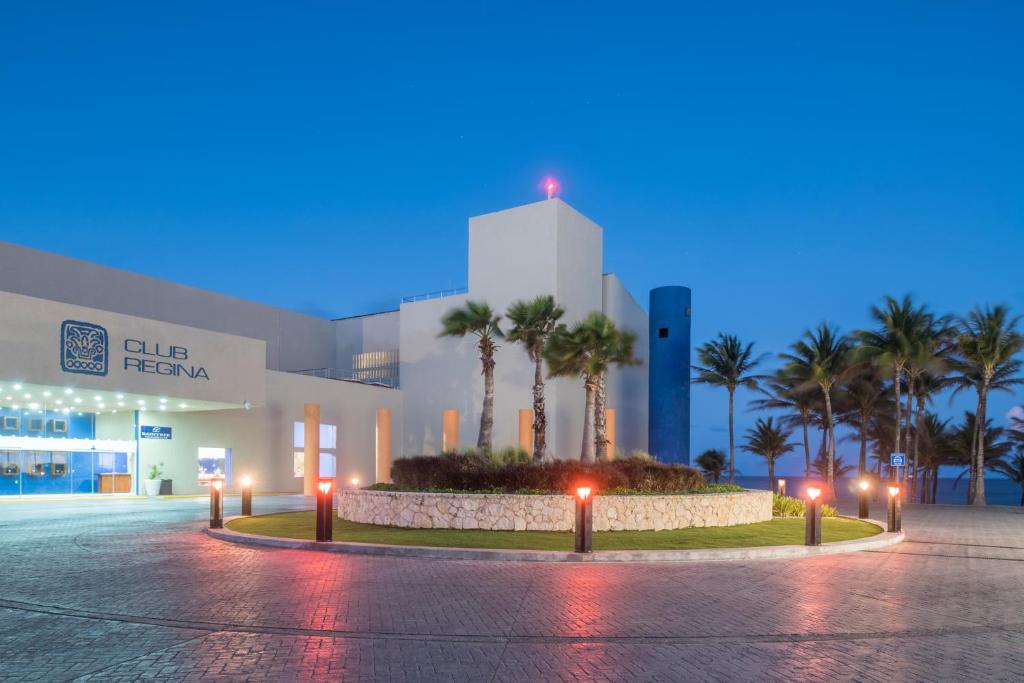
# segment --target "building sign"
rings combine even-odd
[[[164,426],[156,426],[144,425],[140,427],[140,437],[144,439],[149,439],[170,440],[172,437],[172,428]]]
[[[106,329],[101,326],[90,323],[72,320],[66,320],[61,323],[60,334],[60,345],[61,367],[64,372],[103,376],[108,374],[108,337]]]
[[[204,367],[186,363],[189,359],[189,349],[184,346],[164,344],[135,339],[126,339],[123,346],[124,352],[123,367],[125,371],[133,370],[144,373],[209,380],[209,375]]]

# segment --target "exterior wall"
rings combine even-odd
[[[342,370],[352,370],[352,355],[366,352],[400,349],[400,312],[396,310],[372,314],[339,319],[333,321],[335,328],[335,359],[332,367]]]
[[[266,341],[266,368],[276,370],[296,370],[331,366],[334,359],[334,324],[330,321],[99,265],[0,241],[0,290],[61,302]]]
[[[321,423],[337,425],[337,476],[341,482],[357,477],[364,482],[373,481],[375,472],[376,412],[378,408],[389,408],[396,417],[401,414],[402,399],[400,391],[354,383],[276,372],[267,372],[268,399],[266,405],[250,409],[173,413],[146,412],[140,415],[140,424],[172,427],[172,440],[140,440],[140,470],[143,478],[151,465],[163,463],[164,477],[172,479],[175,493],[201,493],[207,489],[198,483],[196,468],[197,448],[202,447],[232,448],[231,478],[227,483],[228,491],[236,491],[241,476],[253,476],[255,491],[301,493],[304,479],[294,476],[293,452],[303,450],[294,446],[294,423],[303,421],[303,403],[320,403]]]
[[[648,450],[648,374],[649,366],[648,319],[647,315],[614,274],[607,274],[603,277],[604,313],[614,321],[618,327],[633,332],[636,336],[635,354],[642,364],[636,366],[610,369],[607,382],[607,407],[616,410],[616,436],[615,451],[626,453],[635,450]]]
[[[574,523],[574,499],[566,495],[464,494],[366,491],[341,491],[335,495],[339,518],[356,522],[410,528],[435,528],[544,531],[572,531]],[[595,496],[593,504],[594,531],[643,530],[659,530],[698,527],[731,526],[772,520],[772,497],[769,491],[748,491],[741,493],[648,496]]]
[[[649,431],[650,453],[663,462],[690,464],[690,392],[691,342],[691,290],[685,287],[669,286],[653,289],[650,294],[650,348]],[[663,328],[669,335],[663,338],[659,332]]]

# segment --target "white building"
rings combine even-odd
[[[441,452],[444,411],[458,411],[458,447],[475,446],[484,387],[473,339],[439,338],[441,316],[470,299],[485,301],[500,313],[513,301],[550,293],[566,311],[564,322],[571,324],[592,311],[602,311],[638,336],[636,355],[647,361],[648,315],[614,275],[602,273],[602,229],[557,198],[470,219],[467,289],[404,299],[397,310],[336,320],[325,320],[11,244],[0,242],[0,495],[117,492],[139,492],[153,465],[178,493],[197,493],[211,474],[227,474],[229,489],[241,475],[253,476],[258,491],[309,491],[316,476],[316,449],[306,449],[304,423],[319,405],[321,473],[366,482],[387,479],[391,458]],[[520,410],[532,408],[533,367],[522,347],[504,342],[497,354],[494,447],[520,445]],[[607,407],[615,411],[615,448],[620,451],[648,448],[648,378],[646,363],[610,372]],[[547,383],[549,451],[559,457],[579,457],[585,400],[581,380],[557,379]]]

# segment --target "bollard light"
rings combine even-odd
[[[359,487],[359,483],[360,481],[358,477],[354,477],[351,481],[353,489],[358,489]]]
[[[780,477],[777,481],[777,488],[779,496],[786,496],[786,480]]]
[[[857,494],[858,498],[858,518],[865,519],[869,517],[869,504],[868,493],[870,486],[868,479],[861,479],[858,483],[858,490]]]
[[[816,546],[821,545],[821,529],[822,511],[820,499],[822,491],[820,487],[810,486],[806,489],[807,499],[805,507],[805,545],[812,546]]]
[[[327,542],[332,540],[333,534],[333,525],[332,521],[333,505],[332,491],[334,482],[333,478],[321,478],[318,483],[317,503],[316,514],[316,540],[319,542]]]
[[[209,525],[211,529],[223,528],[223,487],[224,481],[220,478],[214,478],[209,481],[210,491],[210,520]]]
[[[250,476],[244,476],[241,480],[241,514],[244,516],[252,516],[252,485],[253,481]]]
[[[593,523],[592,518],[592,489],[588,486],[580,486],[576,488],[575,509],[575,553],[588,553],[592,552]]]
[[[901,490],[899,486],[890,485],[888,488],[889,497],[888,508],[888,532],[901,532]]]

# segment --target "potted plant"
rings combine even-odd
[[[148,478],[144,482],[145,490],[147,496],[152,497],[159,496],[161,484],[162,471],[161,469],[164,463],[160,462],[159,465],[152,465],[150,469]]]

